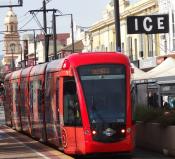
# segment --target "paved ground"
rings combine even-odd
[[[1,105],[0,107],[0,159],[72,159],[72,157],[68,156],[63,153],[59,152],[59,151],[47,146],[42,144],[37,141],[34,140],[27,136],[17,132],[14,130],[4,125],[5,122],[4,117],[3,107]]]
[[[42,144],[22,134],[18,133],[15,131],[5,126],[0,126],[0,159],[23,159],[27,158],[34,159],[72,159],[72,157],[66,155],[60,152],[59,151]]]

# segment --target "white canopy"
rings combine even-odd
[[[175,70],[175,69],[172,68],[175,68],[175,59],[171,57],[169,57],[159,65],[151,70],[147,72],[147,77],[149,78],[153,78],[160,77],[169,76],[175,75]],[[173,69],[174,71],[172,71]],[[170,74],[171,72],[171,75]]]
[[[158,75],[157,77],[164,77],[171,76],[175,76],[175,66],[173,67]]]
[[[131,66],[134,70],[134,72],[132,76],[134,81],[135,80],[145,79],[145,78],[147,75],[147,73],[138,68],[132,63],[131,62]]]

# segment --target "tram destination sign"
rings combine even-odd
[[[130,34],[139,34],[143,33],[148,34],[167,33],[169,32],[169,18],[168,14],[162,14],[160,15],[139,16],[128,16],[127,19],[127,33]]]

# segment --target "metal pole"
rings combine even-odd
[[[67,15],[71,16],[71,31],[72,37],[71,35],[72,41],[72,53],[76,52],[75,51],[74,38],[74,28],[73,19],[73,15],[71,14],[63,14],[59,15],[54,15],[57,16],[69,16]]]
[[[26,48],[24,46],[26,43],[24,39],[23,41],[23,55],[24,63],[24,67],[26,67],[26,60],[25,56],[26,52]]]
[[[74,33],[73,26],[74,28],[73,23],[73,15],[71,14],[70,13],[71,17],[71,25],[72,39],[72,52],[73,54],[75,50],[74,45]]]
[[[43,0],[43,22],[45,35],[44,38],[45,36],[44,42],[44,46],[45,50],[44,48],[45,52],[45,62],[48,62],[48,53],[46,44],[47,44],[46,40],[47,30],[47,23],[46,10],[46,4],[45,0]]]
[[[53,29],[53,34],[54,48],[54,59],[57,59],[57,44],[56,39],[57,39],[56,35],[57,37],[56,32],[56,21],[55,12],[53,12],[52,23],[53,21],[53,27],[52,25]]]
[[[121,52],[121,42],[120,27],[120,19],[119,4],[119,0],[114,0],[114,7],[115,19],[115,23],[116,37],[116,51]]]
[[[34,34],[34,65],[36,65],[36,39],[35,30],[33,30]]]
[[[20,43],[20,47],[21,57],[21,69],[22,67],[22,47]]]

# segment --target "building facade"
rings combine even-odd
[[[9,70],[10,68],[13,69],[17,64],[15,62],[19,55],[20,56],[21,56],[21,52],[20,37],[18,31],[18,22],[16,14],[13,12],[12,8],[10,8],[6,15],[5,20],[5,24],[4,22],[5,27],[4,38],[3,48],[4,54],[3,63]]]
[[[90,42],[91,50],[94,51],[115,51],[115,33],[114,16],[114,8],[113,1],[111,1],[106,7],[106,8],[103,14],[103,19],[102,19],[94,24],[89,28],[90,34],[91,32]]]
[[[161,42],[160,44],[162,48],[160,52],[161,54],[162,55],[170,53],[170,52],[173,53],[175,52],[175,1],[173,0],[160,0],[158,1],[159,7],[159,14],[168,14],[169,16],[169,33],[163,34],[160,36],[160,42]]]
[[[175,47],[175,29],[174,25],[175,21],[174,10],[175,2],[172,0],[134,0],[136,1],[130,0],[119,0],[120,12],[120,19],[121,41],[121,51],[129,57],[132,62],[142,69],[150,69],[154,67],[159,64],[162,60],[162,56],[171,56],[174,51]],[[99,21],[92,25],[89,30],[91,34],[90,41],[91,51],[116,51],[116,35],[115,31],[114,10],[114,4],[113,0],[111,1],[106,7],[103,14],[103,18]],[[128,34],[127,31],[127,16],[138,16],[155,15],[157,14],[169,14],[169,33],[165,34]]]
[[[42,34],[38,34],[36,37],[36,42],[37,50],[36,48],[37,56],[37,63],[41,63],[45,62],[45,52],[44,47],[45,49],[44,42],[44,35]],[[56,35],[56,43],[57,53],[58,55],[59,51],[67,45],[67,40],[70,36],[70,34],[68,33],[60,33]],[[53,37],[52,35],[49,39],[49,51],[48,55],[49,57],[49,61],[53,60],[54,58],[54,44]]]

